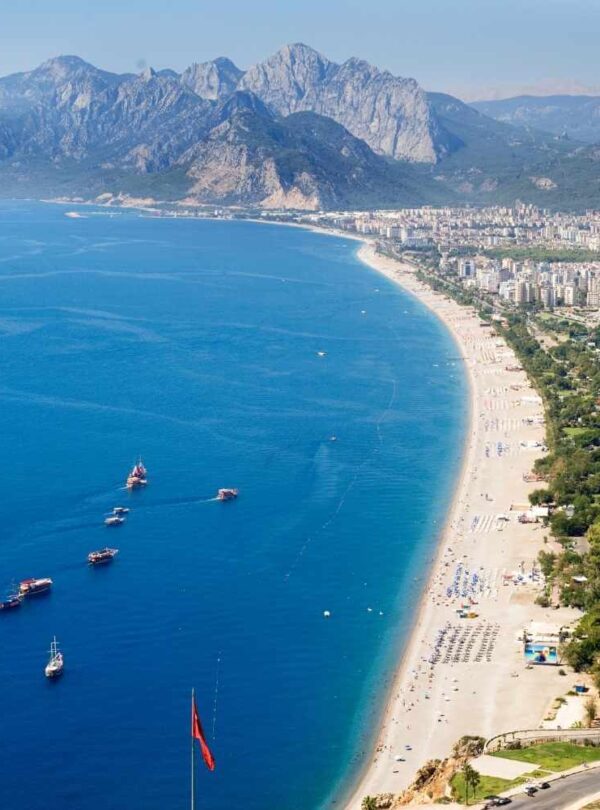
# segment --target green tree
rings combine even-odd
[[[547,552],[543,550],[540,550],[538,557],[541,569],[545,577],[548,578],[553,574],[556,561],[556,554],[553,552]]]
[[[365,796],[362,801],[361,806],[362,810],[377,810],[377,803],[375,797],[369,796]]]
[[[469,803],[469,788],[473,788],[473,796],[475,796],[477,788],[480,783],[481,779],[479,772],[474,769],[468,762],[465,762],[462,769],[462,773],[465,785],[465,799],[467,806]]]
[[[530,493],[529,498],[531,505],[539,505],[552,503],[554,497],[552,492],[547,489],[537,489]]]
[[[596,701],[594,697],[589,697],[585,703],[585,712],[586,724],[588,728],[591,728],[597,716],[597,710]]]

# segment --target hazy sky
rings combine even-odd
[[[142,63],[181,70],[190,63],[228,54],[241,68],[262,59],[287,42],[304,41],[338,62],[354,54],[402,76],[413,76],[428,89],[442,90],[470,97],[491,97],[546,84],[547,89],[594,88],[600,87],[600,0],[92,0],[0,0],[0,74],[29,69],[53,55],[73,53],[109,71],[137,71]]]

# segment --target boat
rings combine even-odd
[[[111,515],[104,520],[105,525],[110,527],[115,526],[121,525],[125,522],[125,518],[121,517],[117,515]]]
[[[6,599],[0,601],[0,610],[11,610],[20,607],[23,597],[18,593],[14,593],[7,595]]]
[[[237,498],[239,491],[238,489],[230,488],[222,488],[218,490],[217,496],[217,500],[222,501],[228,501]]]
[[[147,485],[147,471],[142,462],[141,457],[131,471],[127,478],[126,485],[128,489],[132,489]]]
[[[96,565],[111,562],[114,557],[118,554],[118,549],[114,549],[106,547],[106,548],[89,553],[87,558],[90,565]]]
[[[50,654],[50,658],[45,668],[45,674],[47,678],[56,678],[62,674],[64,667],[64,661],[62,653],[58,651],[58,647],[56,637],[54,637],[51,643]]]
[[[19,587],[19,594],[22,596],[27,596],[40,594],[48,591],[53,585],[52,579],[48,578],[30,578],[20,582]]]
[[[129,513],[130,509],[125,507],[119,506],[115,507],[112,509],[114,515],[122,515],[127,514]]]

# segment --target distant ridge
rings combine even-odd
[[[600,143],[600,96],[586,95],[568,95],[538,96],[524,95],[501,100],[475,102],[470,105],[484,114],[509,124],[530,127],[558,135],[565,135],[574,140],[589,143]]]

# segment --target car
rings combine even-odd
[[[496,807],[505,806],[509,804],[512,803],[512,799],[508,797],[501,797],[496,802]]]
[[[547,782],[543,782],[538,785],[538,788],[541,790],[549,789],[551,787],[550,783]]]
[[[531,797],[535,795],[538,791],[537,787],[531,786],[527,786],[529,787],[526,787],[524,792],[529,796]]]

